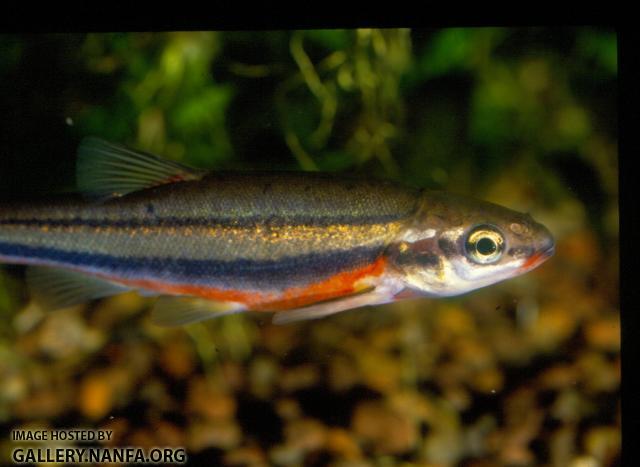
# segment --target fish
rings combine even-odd
[[[95,137],[87,137],[79,144],[76,169],[78,194],[43,201],[0,204],[0,262],[27,265],[26,278],[35,298],[52,310],[134,290],[157,299],[151,313],[157,325],[182,325],[242,311],[273,312],[273,322],[279,324],[325,317],[342,311],[417,297],[445,297],[463,294],[526,273],[546,261],[555,252],[554,239],[549,230],[532,217],[492,203],[450,193],[407,187],[390,181],[366,179],[315,172],[242,172],[204,171]]]

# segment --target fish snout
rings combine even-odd
[[[534,269],[543,263],[548,259],[555,254],[555,242],[554,238],[547,228],[542,225],[542,237],[533,253],[524,263],[521,267],[521,271],[524,272]]]

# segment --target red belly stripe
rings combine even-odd
[[[356,283],[363,278],[380,276],[384,271],[386,263],[386,258],[380,256],[375,262],[357,269],[340,273],[322,281],[299,287],[294,287],[287,289],[280,293],[226,289],[186,284],[174,284],[151,280],[124,280],[114,277],[109,279],[134,288],[140,288],[173,295],[189,295],[217,301],[231,301],[244,304],[249,310],[260,311],[276,311],[301,307],[317,302],[345,296],[356,292]]]

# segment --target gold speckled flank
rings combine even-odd
[[[325,174],[289,173],[215,173],[196,181],[179,182],[150,188],[98,203],[75,199],[33,205],[5,206],[0,211],[0,258],[10,262],[42,263],[78,269],[111,277],[123,275],[129,280],[134,279],[180,283],[197,279],[198,284],[224,289],[238,287],[277,291],[285,287],[304,287],[313,281],[324,280],[339,273],[368,267],[377,260],[414,214],[419,192],[387,182],[341,179]]]
[[[223,225],[201,226],[147,226],[131,227],[124,225],[111,226],[67,225],[44,224],[33,227],[18,225],[3,228],[3,234],[9,236],[11,231],[25,243],[38,244],[44,241],[41,235],[46,234],[46,244],[51,247],[60,248],[67,251],[89,251],[103,253],[125,253],[129,256],[145,256],[158,252],[154,248],[161,244],[172,253],[182,248],[182,257],[217,258],[228,260],[250,257],[254,259],[277,259],[279,252],[283,254],[294,251],[301,255],[329,250],[347,250],[356,246],[372,246],[384,244],[402,228],[403,222],[396,221],[382,224],[359,225],[337,224],[323,226],[305,225],[277,225],[259,224],[243,227]],[[70,243],[69,238],[77,239]]]

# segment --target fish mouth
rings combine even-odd
[[[521,271],[528,271],[535,268],[540,265],[555,254],[555,243],[552,241],[549,245],[535,253],[527,259],[521,267]]]

